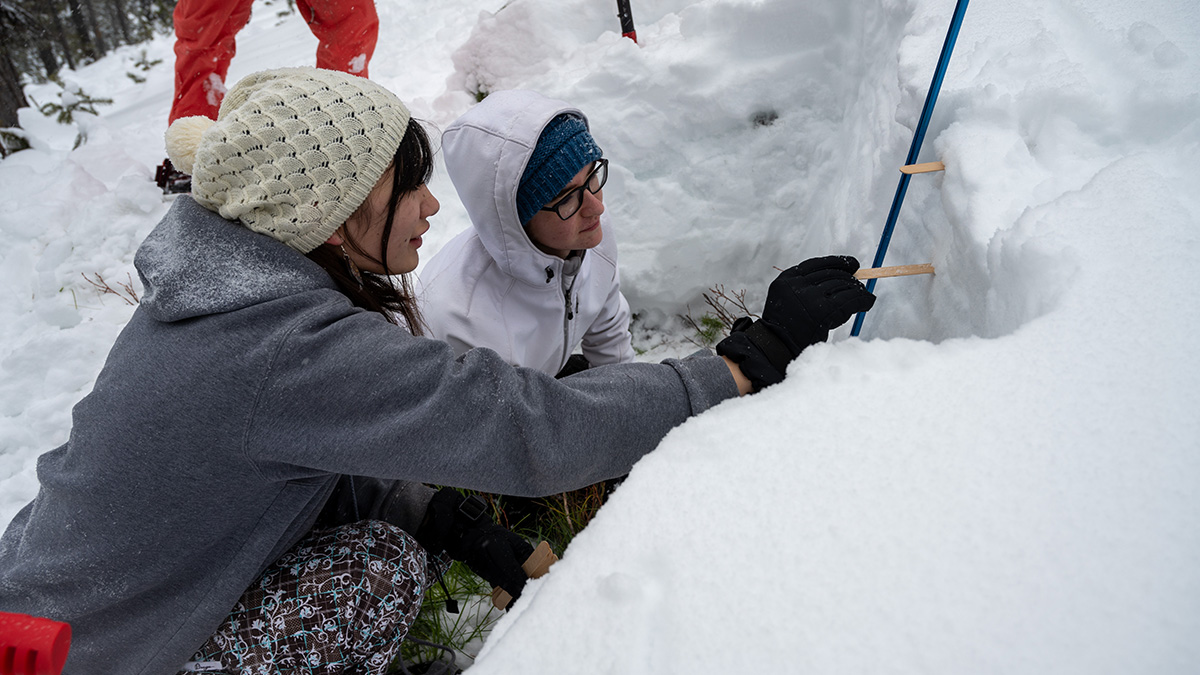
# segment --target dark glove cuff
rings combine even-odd
[[[795,348],[785,331],[779,329],[761,319],[752,323],[744,332],[753,344],[760,349],[773,366],[781,372],[786,372],[788,364],[798,356],[801,350]]]
[[[753,345],[757,347],[776,369],[785,372],[788,365],[803,350],[795,345],[787,331],[762,319],[753,321],[748,317],[741,317],[734,322],[731,328],[731,333],[744,333]]]
[[[470,530],[465,536],[464,549],[466,554],[463,560],[470,569],[493,586],[499,586],[509,593],[514,599],[519,597],[528,578],[521,564],[533,554],[534,548],[523,538],[495,523]]]
[[[754,344],[743,330],[732,334],[717,344],[716,349],[717,354],[727,357],[738,365],[741,371],[750,381],[755,391],[782,381],[784,377],[784,370],[777,369],[759,347]]]
[[[431,499],[424,519],[415,537],[427,552],[434,555],[445,552],[455,559],[462,560],[462,554],[458,545],[464,531],[484,522],[487,505],[478,495],[472,494],[465,497],[452,488],[442,488]]]

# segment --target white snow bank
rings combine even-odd
[[[861,340],[837,340],[804,353],[781,386],[722,406],[680,427],[642,463],[544,581],[535,582],[488,643],[473,672],[1193,672],[1200,668],[1200,401],[1200,360],[1190,342],[1200,323],[1189,272],[1200,248],[1200,7],[1187,0],[972,4],[919,160],[944,160],[946,172],[913,177],[887,263],[934,262],[937,276],[882,280]],[[669,321],[714,284],[747,289],[757,305],[776,267],[835,251],[872,259],[953,6],[946,0],[889,0],[865,6],[831,0],[651,0],[632,3],[641,46],[621,38],[612,8],[581,0],[380,4],[381,42],[369,70],[424,118],[443,126],[472,105],[475,91],[532,87],[584,108],[614,170],[605,194],[620,243],[624,288],[643,320],[637,332],[654,357],[688,351]],[[0,162],[0,276],[9,290],[0,304],[0,523],[36,494],[35,458],[67,438],[70,406],[85,394],[132,307],[114,294],[99,295],[83,275],[119,285],[131,277],[133,250],[166,210],[151,182],[171,95],[169,38],[144,46],[149,57],[165,59],[137,86],[125,75],[141,50],[121,52],[71,75],[88,93],[115,99],[69,129],[27,118],[36,147]],[[260,2],[240,41],[229,81],[262,68],[311,63],[314,42],[302,22]],[[468,224],[460,203],[441,171],[431,186],[443,205],[426,240],[429,254]],[[54,100],[54,87],[31,88],[40,101]],[[87,143],[72,151],[77,131],[87,131]]]

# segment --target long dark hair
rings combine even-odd
[[[352,275],[340,250],[333,246],[324,244],[305,255],[324,269],[355,306],[383,314],[391,323],[399,325],[397,317],[402,318],[412,334],[421,336],[424,332],[424,321],[420,314],[409,275],[382,275],[361,271],[361,283]],[[388,271],[387,254],[396,208],[401,199],[427,182],[432,177],[434,152],[427,133],[419,121],[411,120],[393,158],[392,187],[382,239],[382,260],[376,259],[365,252],[360,244],[352,238],[347,227],[343,229],[345,244],[358,253],[374,260]],[[358,209],[368,208],[366,202]]]

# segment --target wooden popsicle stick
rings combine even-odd
[[[854,277],[860,280],[912,275],[929,274],[934,274],[935,271],[931,263],[925,264],[906,265],[874,268],[860,269],[854,273]]]
[[[901,173],[908,174],[926,173],[928,172],[943,171],[945,167],[944,163],[940,161],[908,165],[900,167]]]
[[[539,578],[547,572],[550,566],[557,562],[558,558],[546,541],[541,541],[534,551],[521,566],[527,577],[534,579]],[[507,607],[512,599],[509,593],[500,587],[494,587],[492,594],[493,605],[498,609],[503,609]]]

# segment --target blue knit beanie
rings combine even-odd
[[[520,181],[516,199],[517,212],[521,224],[525,225],[546,203],[557,195],[582,168],[602,157],[602,151],[589,133],[585,122],[574,114],[563,114],[551,119],[541,134]]]

